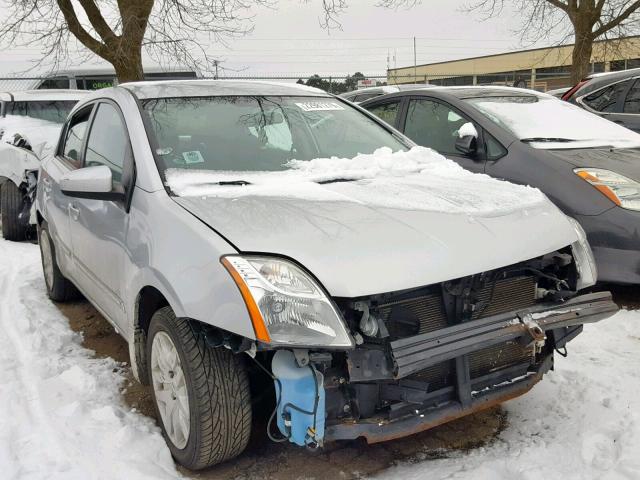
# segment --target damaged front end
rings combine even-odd
[[[422,431],[524,394],[553,367],[554,350],[566,355],[565,345],[582,331],[583,324],[595,322],[613,315],[618,309],[608,292],[577,294],[581,273],[574,259],[578,245],[503,268],[416,289],[361,298],[333,298],[355,344],[352,348],[307,348],[279,346],[277,352],[259,351],[256,358],[267,365],[271,362],[277,397],[276,422],[283,437],[298,445],[315,446],[328,441],[363,437],[372,444]]]

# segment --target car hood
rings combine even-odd
[[[589,149],[555,150],[548,150],[550,154],[560,159],[569,163],[577,168],[584,167],[599,168],[609,170],[618,173],[636,181],[640,181],[640,149],[621,149],[599,148],[589,148]]]
[[[573,243],[578,238],[566,216],[547,200],[527,208],[494,215],[479,215],[410,209],[377,207],[353,201],[320,201],[271,196],[246,196],[223,198],[211,196],[173,197],[176,202],[220,234],[241,252],[282,255],[297,261],[316,276],[333,297],[356,297],[419,287],[502,267],[548,253]]]

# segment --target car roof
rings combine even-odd
[[[395,93],[399,91],[420,89],[423,88],[433,88],[433,85],[425,84],[396,84],[392,85],[369,87],[355,90],[338,95],[344,97],[350,97],[359,95],[363,94],[372,93],[382,92],[384,94]]]
[[[85,97],[90,92],[82,90],[50,89],[40,89],[38,90],[29,90],[9,92],[0,92],[0,101],[47,101],[51,100],[68,101],[78,101]]]
[[[636,68],[632,69],[616,71],[595,73],[588,75],[587,78],[592,79],[605,79],[609,80],[613,79],[624,78],[640,75],[640,68]]]
[[[395,96],[418,95],[429,96],[448,95],[460,99],[488,97],[522,97],[533,96],[541,98],[553,98],[552,96],[532,90],[512,87],[492,86],[433,86],[430,88],[405,91],[371,99],[363,103],[369,104],[384,98]]]
[[[120,84],[119,87],[127,89],[140,99],[184,97],[229,96],[261,95],[272,96],[302,96],[331,97],[328,93],[320,89],[294,83],[285,83],[262,81],[238,80],[169,80],[165,81],[146,81]]]

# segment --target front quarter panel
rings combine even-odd
[[[256,338],[253,327],[241,294],[229,274],[219,261],[222,255],[238,253],[233,247],[215,232],[172,200],[165,190],[150,193],[136,187],[132,200],[129,231],[127,236],[128,264],[125,269],[127,286],[125,303],[131,327],[136,325],[136,305],[139,293],[146,286],[152,286],[163,294],[178,317],[188,317],[250,339]]]

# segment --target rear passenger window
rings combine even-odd
[[[82,152],[82,147],[85,136],[88,123],[93,106],[89,106],[75,114],[70,121],[67,128],[64,146],[63,149],[63,156],[77,168],[80,167],[82,160],[81,156]]]
[[[123,168],[128,146],[128,139],[125,127],[118,112],[115,107],[107,103],[101,103],[98,107],[87,142],[87,147],[84,164],[85,167],[105,165],[112,171],[112,177],[114,182],[121,183]]]
[[[385,122],[393,126],[394,127],[397,116],[399,108],[399,101],[394,101],[396,102],[391,102],[380,105],[377,105],[370,108],[368,110],[375,115]]]
[[[584,103],[593,109],[599,112],[615,112],[617,103],[624,92],[629,82],[624,81],[609,86],[589,95],[584,98]]]
[[[624,106],[624,113],[636,114],[640,113],[640,80],[636,80],[634,84],[630,90],[626,98]]]

